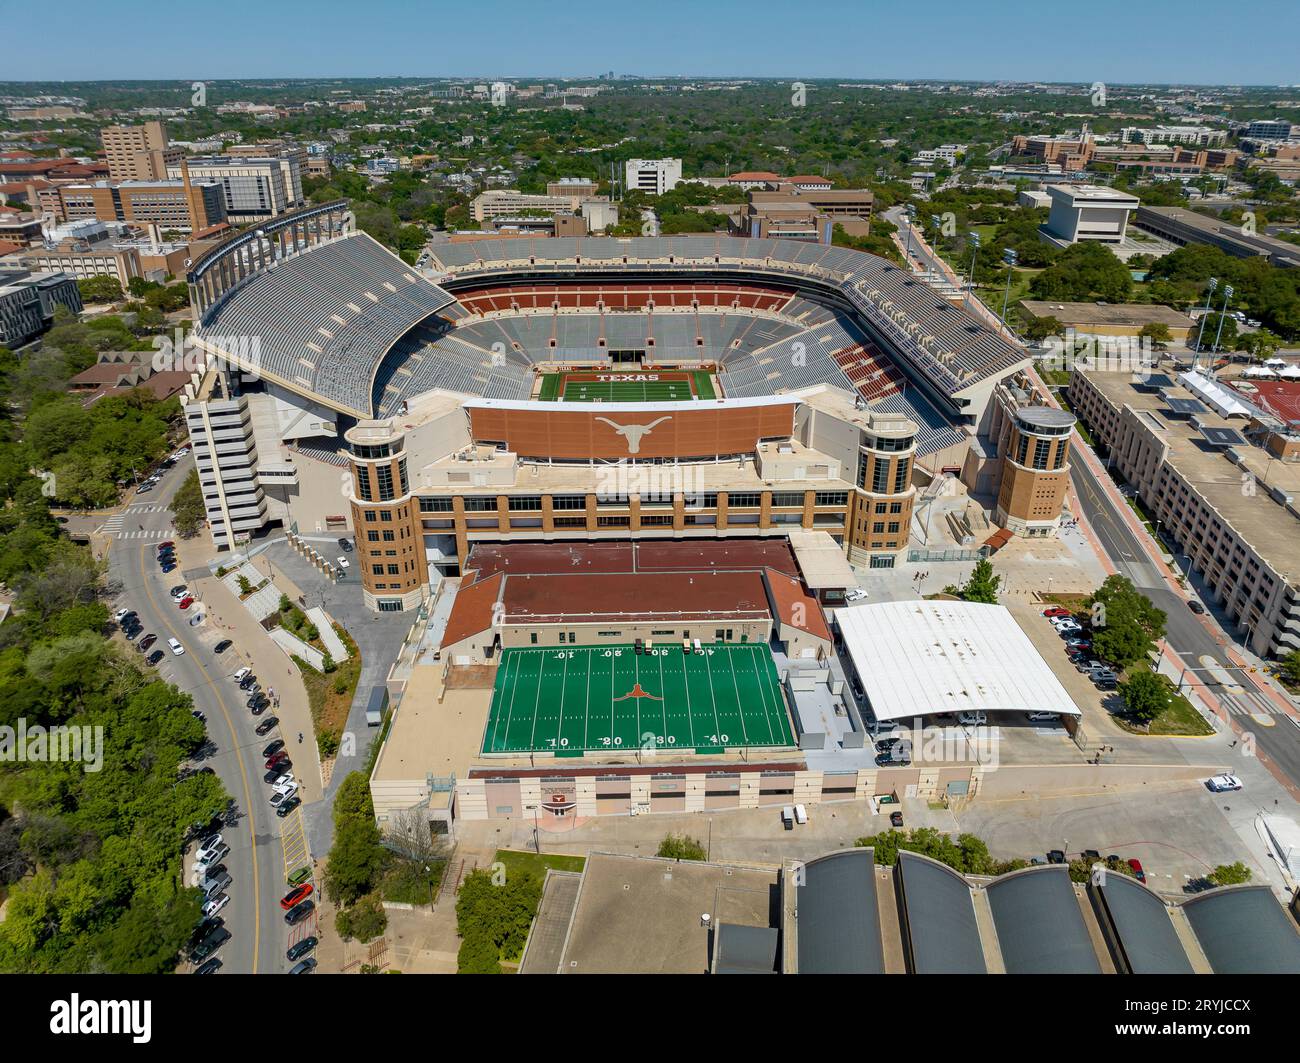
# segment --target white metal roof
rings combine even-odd
[[[904,601],[855,606],[834,611],[847,650],[877,719],[890,720],[942,712],[981,711],[1048,711],[1078,717],[1080,710],[1008,610],[1003,606],[947,601]]]
[[[1179,382],[1191,392],[1225,418],[1236,416],[1249,416],[1254,409],[1228,388],[1197,372],[1184,372],[1179,375]]]

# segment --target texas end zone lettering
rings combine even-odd
[[[106,1035],[130,1035],[134,1043],[143,1044],[151,1041],[151,1001],[123,1000],[111,1001],[83,1000],[74,992],[68,1000],[56,1000],[51,1003],[50,1031],[54,1034]]]
[[[594,379],[598,382],[656,382],[660,379],[658,373],[640,374],[624,373],[626,374],[596,374]]]

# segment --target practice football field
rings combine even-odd
[[[794,742],[774,663],[765,644],[705,644],[703,654],[684,654],[678,642],[635,653],[633,646],[523,648],[502,650],[483,745],[484,754],[544,752],[560,756],[594,752],[647,749],[713,752],[728,748],[793,746]]]

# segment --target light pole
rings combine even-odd
[[[1201,318],[1193,361],[1193,372],[1197,367],[1205,323],[1209,312],[1212,296],[1218,285],[1218,278],[1210,277],[1207,293],[1207,301]]]
[[[911,204],[907,204],[904,213],[904,219],[907,229],[907,241],[905,255],[905,263],[910,265],[911,255],[912,233],[915,221],[915,207]]]
[[[1219,348],[1219,344],[1222,332],[1228,304],[1234,290],[1231,285],[1225,285],[1224,292],[1225,292],[1223,308],[1220,313],[1220,320],[1218,324],[1214,346],[1216,352]]]
[[[1014,268],[1018,263],[1018,254],[1014,249],[1006,248],[1003,253],[1003,261],[1009,267],[1008,272],[1006,290],[1004,296],[1004,304],[1002,314],[1002,319],[1005,326],[1006,324],[1006,317],[1009,304],[1009,292]]]
[[[973,289],[974,283],[974,271],[977,253],[980,246],[980,235],[976,232],[972,231],[968,234],[968,238],[972,246],[972,254],[971,263],[968,281],[968,288]]]

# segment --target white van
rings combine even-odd
[[[697,654],[702,654],[703,652],[702,644],[700,638],[696,638],[693,640],[694,652]]]
[[[796,822],[800,825],[805,825],[808,821],[808,816],[804,804],[795,804],[793,809]]]
[[[786,830],[792,830],[795,822],[794,815],[794,808],[791,806],[784,806],[781,813],[783,825]]]
[[[958,719],[960,724],[968,726],[977,726],[987,724],[987,714],[982,711],[968,711],[959,714]]]
[[[184,654],[184,649],[181,643],[176,638],[169,638],[167,641],[170,649],[173,654],[178,656]]]
[[[247,667],[242,667],[234,673],[232,677],[235,683],[239,683],[251,673],[251,668]]]

